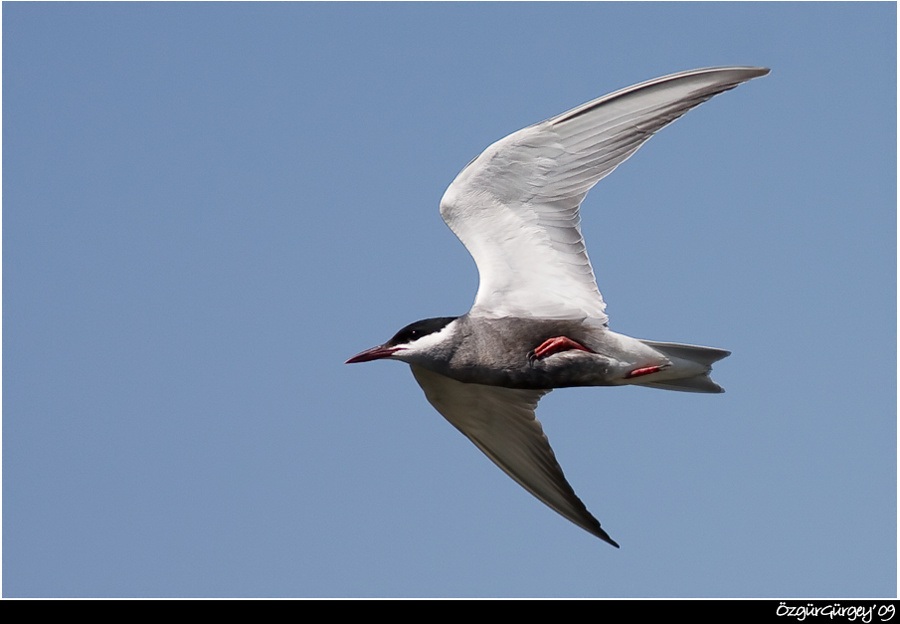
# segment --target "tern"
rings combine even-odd
[[[578,526],[614,546],[618,546],[571,488],[534,413],[539,400],[553,389],[578,386],[637,386],[703,393],[724,392],[710,377],[711,365],[731,353],[717,348],[633,338],[610,330],[604,304],[581,234],[579,209],[588,191],[640,148],[655,133],[699,104],[748,80],[766,75],[770,70],[756,67],[715,67],[682,72],[647,81],[606,95],[512,134],[489,146],[460,172],[443,195],[439,208],[443,219],[475,259],[480,281],[472,310],[461,316],[424,319],[405,326],[386,342],[353,356],[347,364],[383,359],[407,362],[430,404],[514,480],[542,502]]]

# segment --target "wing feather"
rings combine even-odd
[[[748,80],[769,73],[765,68],[730,67],[694,70],[666,76],[617,91],[512,134],[490,146],[458,175],[441,199],[441,215],[472,255],[479,269],[480,283],[471,314],[485,316],[526,316],[556,318],[590,317],[606,323],[605,304],[599,291],[581,234],[579,207],[589,189],[628,158],[656,132],[701,103]]]
[[[564,517],[596,536],[618,547],[584,505],[567,481],[534,412],[538,402],[550,390],[523,390],[459,382],[416,365],[411,365],[412,371],[428,400],[449,422],[467,437],[501,469],[529,492]]]

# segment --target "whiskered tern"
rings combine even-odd
[[[350,358],[348,364],[383,359],[406,361],[432,406],[522,487],[567,519],[610,544],[619,547],[573,492],[534,413],[539,400],[552,389],[565,387],[633,385],[710,394],[724,391],[710,377],[711,365],[730,353],[717,348],[631,338],[609,329],[605,303],[599,291],[581,234],[579,208],[590,188],[638,150],[654,133],[705,101],[748,80],[766,75],[769,69],[750,67],[721,67],[681,72],[632,86],[594,100],[497,141],[466,166],[447,189],[439,205],[442,218],[470,252],[477,265],[480,282],[472,309],[463,316],[425,319],[406,326],[385,343]]]

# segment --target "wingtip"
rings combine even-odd
[[[768,75],[771,71],[771,69],[767,67],[757,66],[732,66],[730,67],[718,67],[708,68],[713,72],[718,72],[722,71],[727,72],[731,72],[736,71],[740,73],[741,77],[740,83],[750,80]]]
[[[761,76],[770,73],[771,68],[762,66],[744,65],[734,65],[732,66],[717,66],[706,68],[707,69],[695,70],[701,72],[710,71],[714,72],[723,71],[731,71],[736,70],[755,74]]]
[[[769,67],[755,66],[716,66],[695,70],[690,70],[677,74],[673,74],[672,78],[680,75],[716,73],[729,72],[739,72],[742,76],[741,82],[768,75],[771,71]]]
[[[616,548],[620,548],[619,544],[610,537],[603,529],[598,526],[594,534],[601,539]]]

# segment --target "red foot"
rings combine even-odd
[[[665,366],[650,366],[648,367],[638,368],[631,371],[625,375],[625,378],[628,379],[658,372],[662,370]]]
[[[592,351],[581,344],[565,336],[560,336],[546,340],[533,351],[531,355],[534,359],[541,359],[559,352],[576,349],[592,353]]]

